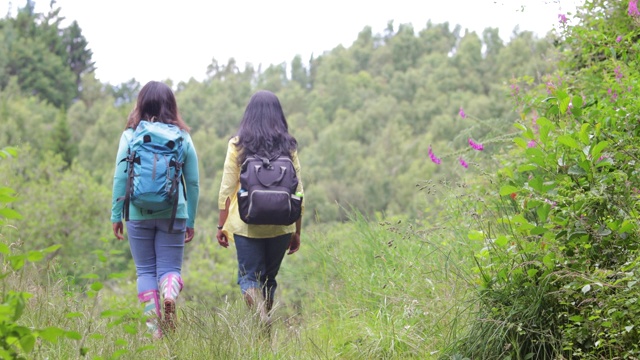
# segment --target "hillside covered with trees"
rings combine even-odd
[[[537,39],[530,32],[515,33],[508,43],[499,37],[497,28],[488,28],[482,34],[470,33],[448,24],[428,24],[420,30],[410,25],[389,23],[385,34],[373,34],[370,27],[363,29],[350,48],[338,47],[306,63],[298,57],[260,72],[249,66],[241,70],[232,58],[223,64],[213,60],[204,82],[191,81],[174,85],[182,115],[189,125],[201,159],[202,191],[198,222],[205,230],[217,214],[217,193],[226,144],[236,129],[250,95],[257,89],[270,89],[281,99],[293,133],[299,141],[308,201],[306,223],[330,223],[346,221],[350,209],[357,209],[367,215],[422,217],[430,211],[431,202],[423,196],[415,196],[415,186],[418,180],[458,178],[465,169],[452,167],[436,167],[427,159],[429,145],[451,154],[466,148],[467,138],[486,139],[500,137],[510,132],[517,115],[509,99],[509,81],[528,75],[536,83],[554,68],[554,50],[549,39]],[[112,178],[114,150],[140,85],[133,79],[126,84],[110,85],[97,82],[92,72],[91,52],[76,22],[69,28],[60,28],[59,9],[46,14],[34,14],[26,7],[14,17],[2,20],[3,46],[0,75],[3,132],[0,143],[23,148],[19,164],[4,164],[24,168],[11,172],[23,178],[23,173],[40,166],[51,167],[60,174],[53,182],[76,175],[90,187],[99,187],[108,193]],[[59,201],[93,218],[90,222],[76,227],[80,233],[99,237],[108,203],[104,197],[96,200],[96,207],[91,212],[66,199],[67,190],[56,200],[47,200],[51,208],[61,208]],[[17,190],[23,198],[41,202],[42,196],[28,193],[46,185],[39,172],[26,179]],[[42,238],[53,229],[46,224],[30,227],[34,238]],[[469,153],[468,162],[491,163],[490,156]],[[33,218],[28,209],[41,208],[35,204],[17,203],[25,218]],[[51,74],[75,79],[65,91],[63,79],[51,78]],[[65,46],[65,42],[86,45],[78,50]],[[462,106],[473,117],[461,118],[459,112]],[[499,145],[487,147],[487,153],[502,151]],[[57,155],[63,161],[57,165],[53,160]],[[56,67],[65,65],[64,72]]]
[[[234,133],[250,96],[259,88],[274,91],[281,100],[292,134],[298,139],[306,202],[301,253],[283,264],[283,337],[292,336],[304,345],[295,349],[278,342],[281,358],[421,358],[436,357],[480,359],[638,358],[638,327],[638,187],[638,70],[640,13],[636,1],[593,0],[580,7],[572,26],[560,15],[558,29],[541,38],[517,29],[505,40],[494,27],[479,34],[449,23],[389,24],[381,34],[365,26],[349,47],[339,46],[311,59],[298,58],[260,70],[228,60],[209,64],[206,80],[171,83],[199,154],[201,181],[196,237],[185,253],[185,322],[206,319],[206,326],[222,326],[216,312],[201,314],[194,311],[203,303],[232,319],[223,334],[234,337],[244,324],[233,304],[240,297],[235,286],[235,255],[216,246],[217,199],[227,142]],[[139,320],[114,309],[135,307],[135,298],[124,298],[136,276],[126,242],[113,241],[109,221],[114,163],[118,141],[141,85],[134,79],[122,84],[102,84],[95,78],[92,52],[78,22],[64,28],[59,7],[40,15],[30,2],[15,15],[0,19],[0,160],[0,255],[7,284],[55,304],[57,296],[102,299],[85,306],[81,299],[65,309],[71,320],[58,321],[44,309],[27,318],[35,336],[54,345],[39,345],[40,354],[73,352],[76,333],[92,357],[113,358],[136,352],[136,332],[125,327]],[[262,358],[239,348],[221,348],[207,337],[200,346],[228,357]],[[11,349],[8,324],[18,323],[18,311],[13,319],[0,317],[0,344]],[[16,309],[17,297],[2,289],[6,309]],[[100,325],[125,328],[115,335],[102,335]],[[195,327],[178,335],[188,342],[198,332]],[[116,345],[100,350],[98,342],[105,337]],[[60,332],[37,331],[51,325],[68,329]],[[19,352],[34,350],[32,345],[21,343]],[[169,346],[171,352],[185,350],[176,342]]]

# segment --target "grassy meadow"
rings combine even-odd
[[[29,356],[34,359],[369,359],[438,358],[465,325],[468,303],[466,298],[472,277],[469,273],[474,251],[460,231],[460,222],[447,223],[445,216],[438,226],[430,227],[419,222],[410,223],[400,219],[367,219],[355,212],[350,221],[342,224],[305,229],[301,251],[285,258],[281,268],[273,324],[270,331],[265,331],[238,296],[219,297],[217,289],[198,289],[198,297],[189,296],[189,289],[199,288],[196,280],[185,270],[185,289],[179,301],[179,326],[175,332],[166,332],[162,340],[152,340],[147,333],[136,296],[134,273],[111,274],[103,279],[93,273],[76,277],[63,277],[45,255],[25,254],[33,260],[16,271],[10,268],[11,261],[5,261],[3,291],[28,293],[19,322],[38,335]],[[225,257],[235,262],[235,252],[221,248],[212,240],[209,249],[212,258]],[[106,256],[87,254],[97,258],[95,272],[99,273],[122,253]],[[233,287],[238,292],[234,273],[222,275],[230,282],[219,287]],[[21,253],[18,243],[5,258]]]

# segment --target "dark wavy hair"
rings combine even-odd
[[[240,139],[236,145],[239,151],[238,161],[241,165],[248,156],[256,154],[270,159],[279,156],[286,156],[290,157],[293,152],[297,150],[297,141],[288,131],[288,125],[279,100],[276,95],[269,91],[264,90],[260,90],[251,97],[245,111],[236,136]]]
[[[177,103],[173,92],[169,86],[161,82],[154,81],[150,81],[140,90],[135,107],[130,114],[125,129],[130,128],[135,129],[141,120],[145,120],[175,125],[188,132],[190,129],[182,119],[179,113]]]

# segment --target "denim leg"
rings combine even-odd
[[[266,248],[266,268],[264,274],[261,279],[261,281],[264,287],[263,292],[265,298],[273,300],[274,298],[277,285],[276,277],[280,268],[282,262],[289,245],[291,238],[291,234],[287,234],[269,239],[263,239],[267,241]]]
[[[291,235],[287,234],[271,238],[258,239],[256,238],[249,238],[234,234],[238,264],[238,282],[243,293],[250,288],[257,288],[264,289],[266,286],[269,290],[269,296],[273,297],[277,283],[275,279],[279,269],[290,240]]]
[[[258,277],[265,270],[264,245],[263,239],[250,238],[234,234],[234,240],[238,262],[238,280],[237,282],[240,286],[243,294],[250,288],[261,288],[261,284]]]
[[[157,290],[158,288],[156,273],[155,224],[155,220],[140,220],[138,221],[130,221],[126,222],[128,239],[132,256],[136,267],[138,293],[141,293],[150,290]]]
[[[180,277],[184,251],[184,243],[186,227],[186,219],[175,219],[173,230],[170,234],[168,231],[170,219],[157,219],[156,224],[157,228],[155,240],[155,246],[157,273],[157,278],[159,283],[168,274],[173,273]]]
[[[175,219],[173,233],[168,233],[170,219],[152,219],[145,220],[128,221],[126,224],[131,253],[136,267],[138,292],[144,292],[150,290],[157,290],[160,277],[172,272],[180,276],[184,249],[184,234],[186,230],[186,219]]]

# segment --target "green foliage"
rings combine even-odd
[[[69,334],[61,328],[54,326],[49,326],[45,328],[35,328],[21,325],[21,319],[27,307],[28,300],[33,296],[29,292],[9,290],[3,285],[1,296],[2,300],[0,304],[0,356],[4,359],[27,359],[26,355],[32,353],[39,339],[55,342]],[[4,270],[0,275],[0,279],[5,283],[7,277],[22,270],[27,263],[36,263],[44,259],[46,255],[57,250],[58,246],[53,246],[41,251],[31,251],[27,253],[15,254],[5,242],[0,242],[0,256]],[[2,231],[0,237],[3,237]]]
[[[344,226],[333,227],[312,233],[301,249],[301,253],[286,258],[282,268],[279,282],[285,299],[295,299],[293,304],[278,311],[286,314],[299,308],[303,324],[301,336],[315,344],[318,356],[325,358],[337,357],[355,359],[430,358],[437,353],[464,322],[460,315],[465,304],[462,300],[467,286],[465,280],[470,250],[446,240],[452,238],[450,223],[441,223],[442,227],[431,227],[416,223],[405,224],[400,219],[376,222],[354,212],[350,222]],[[461,276],[450,276],[456,272]]]
[[[66,63],[69,67],[76,77],[76,85],[80,87],[82,75],[95,71],[95,64],[92,60],[92,52],[88,47],[88,42],[82,34],[81,28],[77,22],[73,21],[70,26],[62,30],[62,42],[63,48],[66,52],[64,54],[66,59]],[[61,9],[57,9],[58,13]]]
[[[75,166],[68,167],[61,157],[48,153],[48,160],[41,163],[28,148],[24,148],[20,160],[10,159],[0,164],[1,171],[0,182],[11,184],[20,200],[12,207],[22,215],[21,219],[15,219],[10,223],[18,230],[5,234],[8,241],[24,243],[25,250],[30,251],[58,244],[63,246],[51,255],[68,274],[80,274],[91,272],[96,260],[94,255],[88,255],[99,249],[103,249],[112,255],[116,254],[127,253],[127,244],[123,242],[112,244],[105,240],[111,229],[103,222],[110,210],[111,194],[107,188],[96,183],[87,171]],[[128,259],[122,259],[112,268],[103,271],[122,271],[128,267]]]
[[[36,95],[38,98],[59,108],[67,108],[78,95],[81,75],[95,70],[94,64],[91,60],[92,54],[78,24],[74,22],[67,28],[61,28],[60,8],[51,8],[47,14],[35,13],[33,4],[28,2],[24,8],[19,9],[16,17],[12,18],[8,16],[0,20],[0,31],[4,34],[0,38],[4,56],[0,56],[0,89],[4,89],[12,77],[16,78],[22,92]]]
[[[56,120],[50,140],[51,144],[50,147],[53,152],[61,155],[65,163],[70,166],[77,154],[77,144],[72,141],[71,136],[70,129],[67,122],[65,114],[61,113]]]
[[[16,254],[12,251],[11,245],[5,240],[6,220],[22,218],[19,213],[4,206],[16,200],[13,190],[8,187],[1,187],[0,192],[0,255],[2,270],[0,277],[2,284],[0,310],[0,356],[4,359],[26,359],[25,355],[32,352],[38,338],[54,341],[66,334],[62,329],[55,327],[49,327],[41,329],[36,329],[21,325],[19,321],[23,314],[28,300],[32,295],[27,292],[8,290],[6,286],[7,277],[21,270],[27,262],[35,263],[41,261],[48,254],[57,250],[60,246],[53,246],[41,251],[32,251],[21,254]],[[3,148],[0,154],[3,158],[17,155],[16,149],[10,148]]]
[[[637,141],[639,125],[634,116],[640,110],[636,101],[638,94],[637,47],[630,48],[615,38],[619,33],[634,39],[638,33],[636,20],[627,16],[624,4],[594,1],[586,4],[581,25],[565,29],[567,57],[562,71],[546,78],[544,86],[517,94],[522,121],[515,125],[521,133],[514,141],[515,147],[503,160],[504,166],[498,173],[498,187],[492,189],[494,201],[483,204],[478,224],[469,234],[469,239],[485,245],[476,255],[479,282],[476,317],[467,334],[454,345],[451,353],[473,358],[529,358],[546,359],[569,358],[636,358],[640,354],[638,330],[635,325],[640,312],[637,299],[640,294],[635,285],[640,278],[638,271],[638,190],[640,186],[637,167],[639,156]]]
[[[389,24],[383,34],[374,34],[369,27],[364,28],[350,48],[340,46],[304,64],[300,57],[294,57],[289,68],[285,63],[273,65],[261,72],[248,65],[241,69],[232,57],[226,64],[213,60],[207,71],[208,77],[203,83],[192,80],[176,85],[176,93],[182,116],[190,126],[203,162],[202,173],[212,180],[220,177],[221,146],[235,132],[249,97],[258,87],[276,91],[285,109],[292,133],[299,140],[305,180],[314,193],[314,201],[309,203],[309,217],[305,221],[344,221],[348,217],[340,208],[354,206],[369,216],[376,213],[417,215],[424,206],[424,201],[409,195],[416,182],[409,168],[421,178],[433,176],[434,169],[424,166],[426,144],[417,143],[426,139],[434,139],[454,152],[460,149],[460,141],[451,142],[467,125],[457,120],[457,111],[462,104],[479,117],[490,119],[514,118],[512,110],[505,104],[503,82],[511,76],[533,75],[553,65],[543,63],[542,56],[550,56],[549,41],[536,39],[531,33],[522,33],[505,45],[495,31],[484,34],[481,40],[476,33],[462,34],[459,26],[453,29],[447,24],[427,24],[426,28],[419,30],[408,24]],[[108,186],[111,182],[113,165],[110,159],[140,84],[134,80],[117,86],[106,86],[97,83],[91,73],[90,50],[86,50],[78,23],[61,30],[57,9],[45,15],[34,14],[26,9],[15,18],[3,19],[0,35],[9,50],[18,38],[25,37],[34,43],[28,48],[36,57],[40,39],[49,39],[52,44],[52,53],[70,65],[82,88],[78,101],[60,107],[68,109],[66,119],[72,141],[64,147],[64,125],[57,113],[45,114],[31,111],[35,98],[25,105],[23,93],[31,93],[11,71],[0,72],[5,95],[12,98],[0,112],[6,144],[17,145],[28,141],[41,155],[44,149],[55,149],[68,163],[75,162],[91,173],[98,182]],[[51,140],[48,147],[31,140],[32,130]],[[341,164],[327,174],[319,164],[334,164],[336,157]],[[218,209],[208,204],[203,214],[207,218]],[[14,62],[12,57],[0,55],[0,64]],[[366,162],[366,171],[358,172],[356,164]],[[77,46],[62,51],[72,38]],[[214,198],[217,190],[210,186],[208,193]],[[30,71],[31,76],[40,77],[38,71]],[[522,57],[524,47],[528,52]]]
[[[214,306],[224,299],[230,302],[241,300],[241,293],[237,283],[237,260],[234,246],[226,249],[219,246],[215,237],[201,236],[198,240],[188,244],[185,249],[185,256],[182,275],[185,283],[190,285],[186,286],[181,296],[189,302],[197,304],[206,304]]]
[[[125,242],[113,242],[107,225],[115,149],[140,84],[134,80],[115,86],[100,84],[91,72],[93,64],[78,24],[61,30],[56,10],[43,17],[26,8],[15,18],[0,21],[0,142],[21,148],[21,162],[10,159],[0,164],[0,196],[4,241],[23,249],[27,260],[42,248],[57,249],[45,255],[46,267],[10,276],[14,293],[34,285],[36,290],[28,301],[13,298],[13,304],[25,303],[21,325],[47,341],[33,348],[43,357],[111,359],[142,356],[160,358],[427,358],[439,355],[453,339],[450,355],[477,358],[611,357],[611,353],[637,357],[638,330],[632,322],[637,316],[637,193],[637,150],[633,114],[637,113],[637,32],[619,5],[600,22],[600,1],[588,3],[584,28],[577,27],[563,39],[538,39],[529,32],[517,33],[505,44],[493,28],[481,35],[430,23],[417,33],[411,25],[389,23],[382,35],[365,28],[350,48],[339,46],[304,64],[295,56],[289,70],[285,62],[259,71],[248,65],[242,71],[232,58],[225,65],[213,60],[204,82],[192,80],[175,86],[182,117],[190,126],[200,159],[201,195],[195,240],[186,248],[180,329],[157,346],[148,342],[141,313],[136,307],[134,273]],[[237,127],[249,97],[258,87],[277,91],[292,132],[299,141],[307,200],[302,250],[283,264],[278,293],[278,317],[271,340],[263,338],[240,303],[233,250],[218,248],[210,231],[217,218],[217,195],[227,141]],[[427,160],[430,144],[449,166],[463,155],[471,167],[435,166]],[[552,48],[552,40],[571,56],[563,71],[546,78],[556,67],[557,49]],[[488,147],[482,152],[469,151],[468,138],[480,139]],[[504,84],[508,81],[520,107],[513,112]],[[36,332],[53,324],[74,330]],[[549,84],[548,94],[535,86],[542,81]],[[478,289],[468,300],[467,289],[479,285]],[[512,147],[503,144],[518,131]],[[458,116],[461,106],[472,116]],[[497,177],[486,175],[501,167]]]

